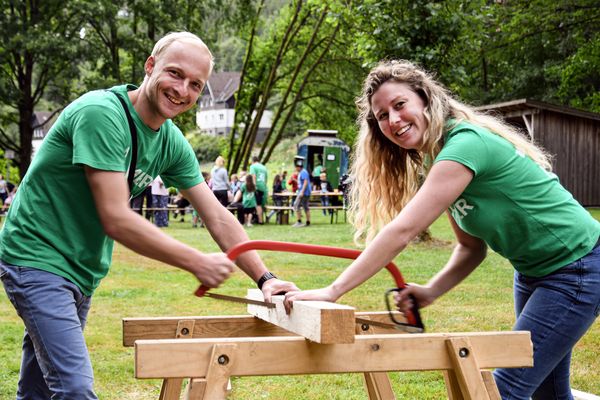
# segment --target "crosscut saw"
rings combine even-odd
[[[228,250],[226,254],[229,259],[235,261],[243,252],[254,250],[264,250],[290,252],[350,259],[356,259],[362,252],[358,250],[328,246],[296,243],[290,242],[259,240],[252,240],[237,244]],[[385,267],[391,274],[394,279],[396,287],[387,290],[384,296],[389,315],[393,323],[384,323],[367,319],[355,318],[358,323],[398,329],[412,333],[423,332],[424,328],[420,315],[417,303],[413,298],[413,307],[403,314],[408,322],[398,321],[394,316],[390,303],[390,295],[394,292],[399,292],[406,288],[406,284],[399,269],[394,263],[390,262]],[[252,304],[272,308],[276,307],[274,303],[267,302],[220,294],[208,292],[208,287],[201,285],[194,294],[199,297],[207,296],[218,299],[246,304]]]

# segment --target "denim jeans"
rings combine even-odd
[[[600,246],[596,246],[589,254],[549,275],[538,278],[526,277],[516,271],[514,281],[514,295],[517,320],[513,330],[531,331],[534,363],[533,368],[506,369],[497,369],[494,374],[502,399],[564,400],[573,400],[569,382],[571,353],[574,346],[593,323],[600,312]]]
[[[0,276],[9,299],[24,322],[25,328],[22,347],[22,360],[16,400],[36,400],[59,399],[80,400],[97,399],[93,389],[93,373],[87,349],[83,335],[83,331],[90,306],[91,298],[82,294],[76,285],[64,278],[54,274],[33,268],[14,266],[0,262]]]

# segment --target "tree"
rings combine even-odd
[[[65,100],[70,98],[74,83],[71,77],[78,75],[78,62],[82,59],[80,33],[82,17],[77,7],[65,8],[64,1],[53,0],[35,1],[15,1],[1,0],[2,13],[0,15],[0,35],[4,38],[0,53],[1,76],[0,81],[0,116],[2,123],[0,130],[0,145],[16,152],[15,160],[19,167],[22,178],[30,165],[32,146],[31,142],[33,134],[32,118],[36,106],[47,94],[59,104],[65,104]],[[53,111],[60,111],[60,106]]]
[[[236,100],[236,123],[230,137],[230,170],[236,170],[247,166],[257,136],[259,121],[267,108],[273,109],[273,120],[259,151],[261,162],[267,162],[277,144],[286,136],[287,128],[301,120],[296,114],[296,110],[320,99],[330,102],[337,107],[341,104],[347,109],[353,109],[352,101],[346,101],[347,95],[340,100],[330,94],[333,78],[348,79],[343,74],[325,78],[321,71],[342,71],[339,66],[347,64],[350,57],[340,56],[340,37],[351,37],[340,34],[341,30],[352,25],[347,23],[351,7],[346,2],[336,1],[329,2],[305,1],[298,0],[282,11],[262,36],[257,35],[261,3],[255,14],[255,18],[249,30],[247,51],[241,81]],[[303,117],[312,115],[305,111]]]

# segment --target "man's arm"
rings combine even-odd
[[[191,273],[207,287],[217,287],[227,278],[234,269],[233,263],[222,253],[208,254],[203,253],[170,237],[131,209],[128,201],[129,193],[127,185],[122,172],[107,171],[99,170],[85,166],[85,172],[94,200],[100,221],[107,235],[123,245],[140,254],[183,269]]]
[[[180,190],[183,194],[191,203],[197,212],[215,241],[219,244],[220,248],[224,251],[239,243],[250,240],[245,231],[233,214],[220,204],[212,192],[204,182],[185,190]],[[240,268],[252,279],[256,282],[268,271],[256,251],[250,251],[241,255],[236,261]],[[278,279],[271,279],[265,282],[262,288],[265,299],[270,300],[270,296],[277,293],[298,290],[296,286],[290,282],[282,281]]]

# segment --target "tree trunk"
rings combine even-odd
[[[313,51],[314,47],[313,46],[323,22],[327,14],[329,7],[325,6],[322,11],[311,36],[302,55],[297,63],[284,95],[278,108],[275,116],[272,122],[272,124],[266,136],[260,151],[259,156],[262,159],[270,141],[273,133],[276,129],[276,126],[286,106],[287,99],[291,92],[303,66],[307,59],[309,54]]]

